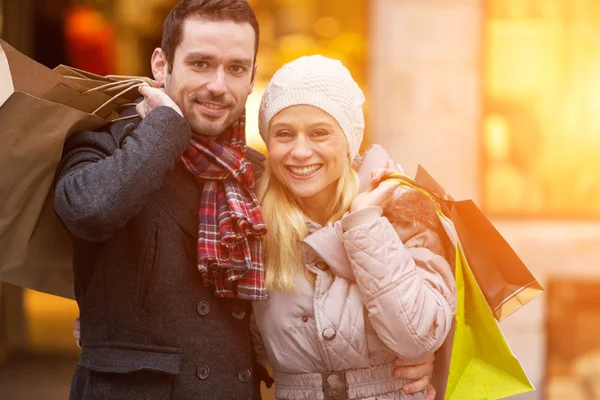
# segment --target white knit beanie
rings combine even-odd
[[[338,60],[331,59],[320,55],[301,57],[285,65],[278,70],[268,85],[262,97],[259,113],[259,130],[263,140],[267,143],[268,127],[271,120],[278,112],[288,107],[296,105],[310,105],[321,109],[336,119],[348,140],[349,154],[352,160],[357,156],[364,134],[364,117],[362,107],[365,100],[364,94],[352,77],[348,69]]]

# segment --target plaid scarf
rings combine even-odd
[[[198,267],[206,287],[211,288],[216,297],[231,298],[235,297],[246,300],[268,300],[265,285],[261,240],[267,231],[258,201],[252,189],[255,181],[251,165],[244,157],[245,151],[245,115],[227,129],[215,140],[193,134],[190,148],[182,155],[182,160],[187,169],[201,180],[203,185],[199,210],[198,255]]]

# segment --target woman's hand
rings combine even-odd
[[[403,386],[402,391],[406,394],[414,394],[426,390],[426,400],[434,400],[436,393],[435,388],[430,384],[434,367],[435,355],[431,354],[419,363],[413,364],[406,363],[399,358],[395,360],[396,367],[394,371],[394,377],[396,378],[409,379],[413,381]]]
[[[374,206],[379,206],[384,208],[391,199],[394,190],[399,187],[400,183],[395,181],[382,181],[392,174],[397,173],[393,160],[389,159],[385,168],[379,168],[372,171],[371,176],[371,182],[364,192],[358,194],[353,201],[351,207],[351,213],[367,207]]]

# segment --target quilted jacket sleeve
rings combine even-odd
[[[450,329],[456,306],[455,283],[451,267],[444,257],[439,236],[433,231],[421,225],[409,224],[395,228],[382,214],[381,207],[370,207],[347,215],[342,220],[344,245],[371,322],[381,340],[405,361],[416,362],[438,349],[443,343]]]

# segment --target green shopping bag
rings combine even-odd
[[[445,400],[494,400],[534,390],[533,386],[509,347],[499,328],[489,307],[459,246],[457,246],[456,257],[456,280],[458,297],[455,328],[450,367],[445,396]]]

